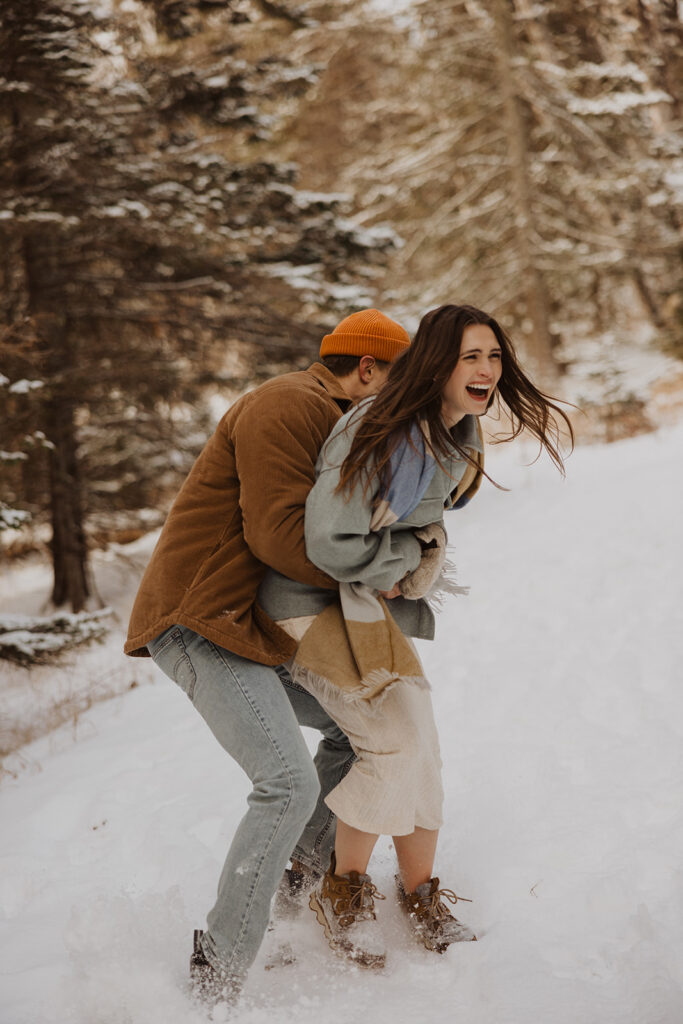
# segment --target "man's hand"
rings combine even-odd
[[[401,591],[398,583],[389,591],[378,591],[379,595],[388,600],[401,596]]]

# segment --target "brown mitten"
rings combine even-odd
[[[421,560],[417,568],[403,578],[399,584],[400,591],[405,598],[412,600],[416,600],[425,596],[430,592],[438,580],[445,562],[447,537],[444,529],[441,523],[435,522],[414,531],[422,547]]]

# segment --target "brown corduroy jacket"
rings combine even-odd
[[[181,624],[234,653],[263,664],[276,665],[289,659],[297,644],[267,616],[255,601],[258,589],[268,566],[302,583],[336,589],[339,585],[305,558],[304,515],[306,497],[315,480],[315,465],[320,448],[336,422],[351,402],[332,373],[317,362],[307,369],[270,380],[236,402],[222,419],[191,470],[174,503],[141,582],[131,617],[125,652],[133,656],[147,656],[146,644],[171,625]]]

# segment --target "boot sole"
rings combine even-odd
[[[427,950],[442,954],[446,952],[451,947],[449,946],[461,942],[468,942],[477,941],[477,937],[474,936],[470,939],[458,939],[454,940],[450,943],[433,943],[426,939],[422,939],[423,944]]]
[[[441,954],[445,953],[450,946],[457,943],[466,942],[477,941],[477,937],[474,935],[470,938],[454,939],[450,942],[446,943],[435,941],[431,939],[427,936],[414,933],[418,939],[424,946],[428,950]]]
[[[472,933],[470,938],[455,938],[449,942],[444,943],[432,939],[429,935],[415,927],[411,926],[411,930],[417,939],[427,950],[442,954],[446,952],[449,946],[457,942],[462,942],[477,941],[477,936]],[[395,880],[397,888],[397,901],[399,905],[409,918],[413,916],[411,910],[406,906],[403,888],[398,875],[396,875]]]
[[[333,935],[321,904],[314,891],[309,898],[309,906],[315,913],[318,921],[323,928],[329,946],[337,955],[367,969],[383,969],[386,962],[386,954],[373,954],[357,949],[349,942],[344,942]]]

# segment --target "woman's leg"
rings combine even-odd
[[[398,886],[399,903],[407,914],[410,925],[416,936],[427,949],[442,953],[452,942],[469,941],[477,939],[473,932],[452,915],[449,905],[458,901],[458,897],[450,889],[439,889],[439,879],[433,877],[434,860],[439,831],[417,828],[409,835],[395,836],[394,840],[400,871],[402,885]]]
[[[413,892],[421,883],[431,880],[439,831],[418,828],[412,834],[393,837],[401,878],[406,892]],[[336,875],[344,875],[353,870],[365,875],[378,835],[361,831],[339,820],[337,824],[337,832],[335,845],[336,867]]]
[[[417,827],[413,833],[393,837],[400,873],[404,888],[407,893],[413,893],[419,885],[432,879],[435,854],[439,834],[439,830],[430,830]]]
[[[334,852],[331,859],[330,867],[310,896],[309,903],[324,931],[330,947],[341,956],[365,967],[380,968],[384,966],[386,957],[385,942],[376,920],[375,899],[384,899],[367,875],[366,869],[378,836],[355,828],[338,819]]]
[[[370,858],[378,838],[377,834],[365,832],[353,827],[338,819],[335,843],[336,875],[344,875],[354,870],[360,874],[366,874]]]

